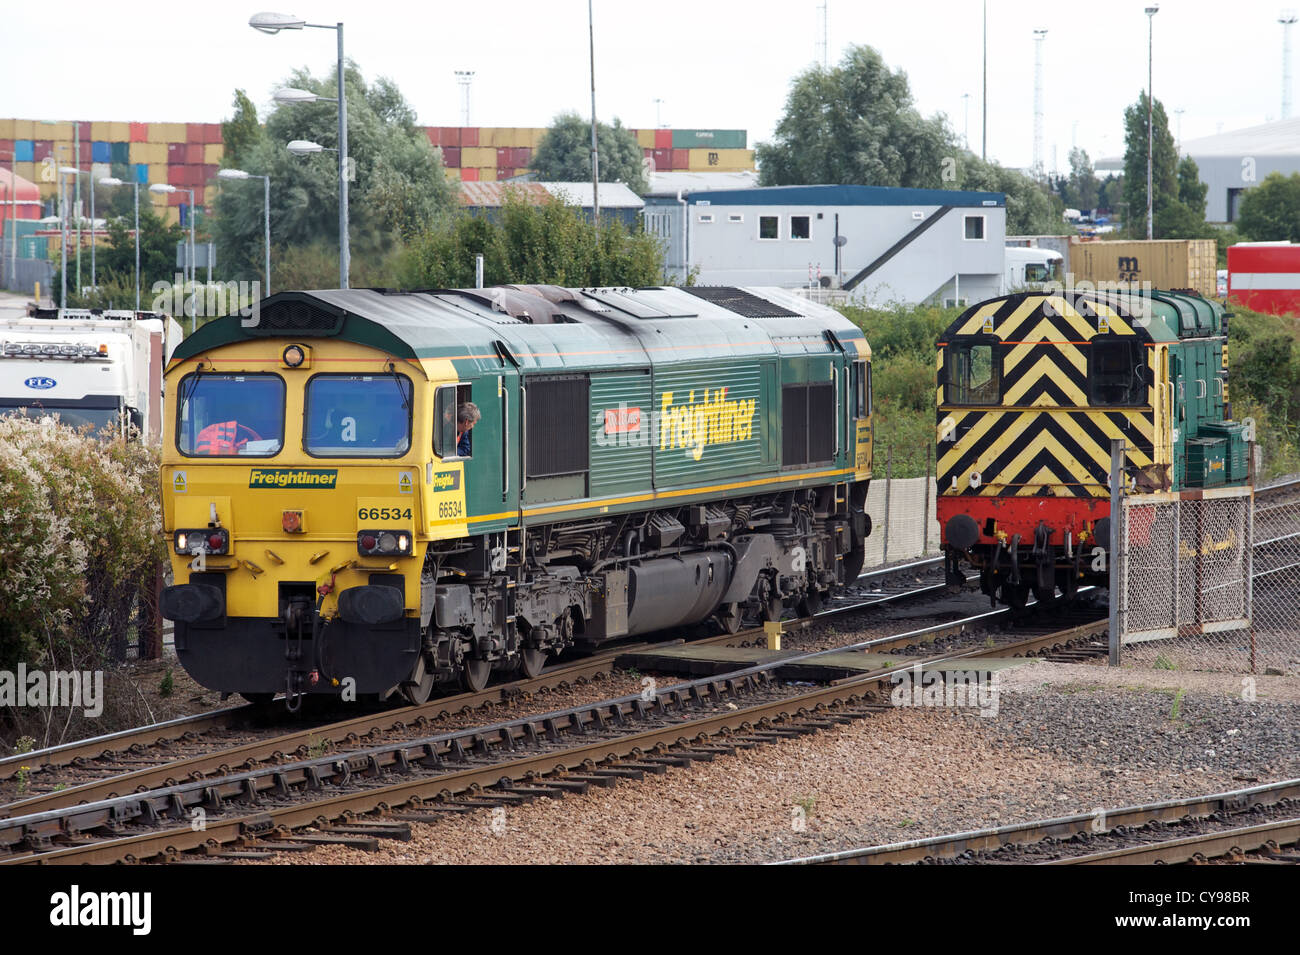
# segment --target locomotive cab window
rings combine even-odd
[[[949,404],[964,405],[995,405],[1001,402],[1001,355],[992,343],[984,344],[954,342],[947,347],[947,396]]]
[[[303,446],[309,455],[321,457],[400,457],[410,449],[412,398],[413,388],[409,378],[394,373],[369,375],[325,374],[315,376],[308,381],[305,396]]]
[[[871,394],[870,385],[871,379],[870,364],[865,361],[854,361],[852,365],[852,377],[851,381],[853,389],[852,405],[854,418],[862,418],[868,416],[871,412]]]
[[[251,374],[243,375],[204,373],[187,375],[180,383],[177,443],[180,453],[187,456],[218,456],[269,457],[278,454],[283,446],[284,427],[285,383],[279,376],[270,374]]]
[[[1146,386],[1142,373],[1143,345],[1135,340],[1094,340],[1090,346],[1089,375],[1091,403],[1095,405],[1128,406],[1145,404]]]
[[[471,385],[467,384],[441,386],[436,390],[433,444],[434,453],[444,460],[460,458],[472,458],[473,440],[473,423],[462,431],[461,420],[462,413],[473,417],[472,407],[466,408],[470,403]]]

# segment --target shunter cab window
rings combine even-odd
[[[306,385],[303,445],[308,454],[323,457],[396,457],[404,455],[410,447],[412,396],[411,379],[398,374],[354,375],[327,374],[314,376]]]
[[[178,448],[186,456],[227,456],[268,457],[279,453],[283,446],[284,426],[285,384],[279,376],[268,374],[236,375],[209,373],[187,375],[179,386]]]
[[[1127,406],[1145,404],[1146,386],[1139,371],[1143,355],[1143,347],[1140,342],[1127,340],[1101,341],[1094,339],[1090,347],[1089,373],[1091,402],[1095,405]]]
[[[1001,400],[1000,378],[1001,358],[993,344],[953,343],[947,347],[947,395],[949,404],[966,405],[990,405],[999,404]]]

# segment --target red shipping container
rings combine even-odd
[[[216,164],[205,164],[201,166],[202,176],[201,185],[210,185],[217,177],[220,166]]]
[[[53,145],[51,141],[33,141],[33,161],[40,162],[48,158],[51,154]]]
[[[515,173],[513,169],[508,167],[498,167],[496,172],[497,174],[497,181],[504,181],[513,177]]]
[[[79,138],[83,146],[92,140],[92,123],[89,121],[82,121],[78,123],[80,131]],[[86,161],[90,161],[88,158]]]
[[[223,129],[221,123],[205,124],[206,130],[205,144],[221,144],[224,142],[223,137]]]
[[[443,146],[442,149],[444,167],[453,168],[459,168],[461,159],[459,147],[453,147]]]
[[[479,128],[475,127],[464,127],[460,129],[460,141],[459,145],[463,147],[477,147],[479,144]]]
[[[511,166],[517,170],[529,167],[531,161],[532,147],[513,147],[511,151]]]
[[[424,127],[424,131],[431,145],[436,146],[442,145],[440,135],[440,127]]]
[[[14,141],[11,139],[0,139],[0,154],[6,154],[9,152],[13,151],[14,145]]]
[[[204,158],[204,144],[191,142],[186,145],[185,152],[185,160],[187,164],[202,165]]]
[[[685,149],[671,149],[671,161],[668,168],[675,170],[685,170],[689,168],[689,150]]]
[[[130,142],[148,142],[148,123],[137,123],[133,122],[129,124],[129,136]]]
[[[672,148],[672,131],[669,129],[657,129],[655,132],[655,146],[656,150],[668,150]]]
[[[168,164],[168,176],[167,180],[168,184],[175,186],[180,186],[187,185],[188,174],[184,165],[178,163]]]
[[[496,160],[498,168],[507,167],[511,164],[511,147],[497,147],[496,152]]]
[[[201,144],[205,142],[205,124],[199,123],[189,123],[187,126],[187,133],[186,138],[189,143],[194,144]]]
[[[179,191],[168,194],[168,205],[174,207],[184,205],[188,205],[189,201],[189,195],[188,191],[184,192]]]
[[[671,149],[660,149],[653,150],[653,158],[656,171],[666,171],[671,169]]]
[[[1300,314],[1300,245],[1287,243],[1267,244],[1248,243],[1230,246],[1227,251],[1228,281],[1228,302],[1256,311],[1277,315]]]
[[[479,172],[478,168],[471,167],[469,168],[462,168],[461,173],[461,181],[479,181]]]
[[[168,162],[173,164],[184,163],[186,155],[186,143],[167,143],[168,149]]]
[[[463,145],[461,135],[461,128],[457,127],[444,127],[440,129],[440,137],[441,143],[444,147],[449,146],[459,147]]]

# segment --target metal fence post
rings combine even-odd
[[[888,564],[888,551],[890,516],[890,494],[892,479],[892,446],[887,451],[886,476],[886,485],[884,511],[884,532],[882,558],[882,564]]]
[[[922,543],[921,556],[928,554],[928,532],[930,516],[930,508],[931,504],[929,483],[933,470],[932,460],[933,446],[927,443],[926,452],[926,467],[922,476],[924,483],[924,507],[922,517]]]
[[[1121,522],[1124,518],[1122,510],[1122,482],[1125,442],[1121,439],[1111,439],[1110,483],[1111,499],[1110,515],[1109,568],[1109,666],[1120,666],[1120,596],[1123,583],[1120,567]]]

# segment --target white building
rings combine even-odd
[[[663,235],[670,250],[680,249],[698,284],[798,288],[812,285],[843,291],[852,299],[869,303],[972,302],[1000,294],[1004,283],[1005,195],[994,193],[841,185],[811,185],[692,192],[680,201],[688,216],[685,234]],[[679,267],[669,273],[682,281],[687,271]],[[683,260],[669,251],[669,265]],[[648,202],[647,219],[655,208]]]

